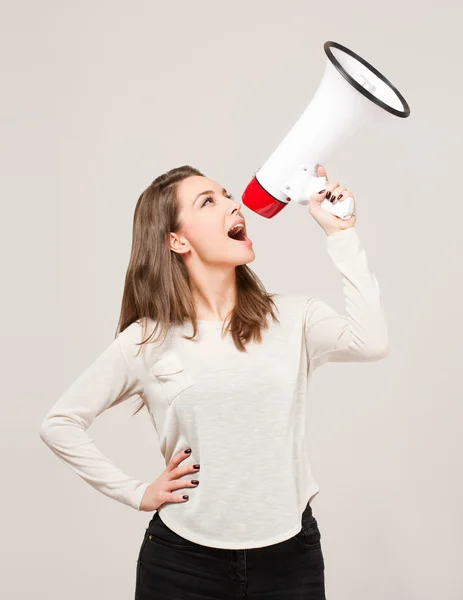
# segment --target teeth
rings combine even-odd
[[[244,225],[240,223],[234,226],[229,230],[228,234],[234,233],[241,229],[244,229]]]

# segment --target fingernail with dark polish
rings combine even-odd
[[[200,483],[199,482],[198,480],[191,480],[192,483],[196,485]]]
[[[183,499],[188,500],[189,496],[188,495],[184,495],[183,498]]]
[[[330,199],[331,193],[329,190],[326,195],[326,198],[329,199]]]
[[[337,198],[339,200],[342,196],[342,192]]]
[[[196,465],[193,465],[195,469],[199,469],[200,467],[200,465],[198,464],[194,464]]]
[[[320,191],[319,190],[318,194],[322,194],[325,190],[324,189]]]
[[[189,448],[184,451],[186,454],[191,453],[191,448]]]

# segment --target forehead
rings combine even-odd
[[[216,182],[204,176],[193,175],[186,178],[179,183],[177,190],[178,197],[181,203],[185,208],[192,205],[197,195],[206,190],[211,190],[218,194],[222,194],[222,187]]]

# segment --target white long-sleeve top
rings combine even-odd
[[[229,334],[222,338],[222,321],[199,321],[198,341],[185,340],[180,335],[193,333],[191,323],[170,327],[166,341],[146,344],[137,357],[138,345],[143,333],[141,321],[136,321],[124,330],[69,387],[46,415],[40,429],[40,437],[63,462],[98,491],[138,510],[145,490],[150,483],[129,476],[100,451],[86,431],[93,420],[106,409],[139,394],[144,398],[167,465],[174,454],[191,446],[192,452],[181,464],[201,464],[200,472],[184,475],[185,480],[199,479],[199,486],[178,489],[172,493],[189,494],[189,500],[178,503],[165,503],[158,509],[162,520],[178,534],[199,544],[226,549],[242,549],[265,546],[286,540],[299,532],[302,511],[320,489],[312,474],[308,451],[308,382],[315,369],[328,361],[372,361],[382,359],[388,352],[387,330],[378,283],[367,263],[367,258],[356,229],[352,227],[326,237],[327,251],[342,277],[346,314],[340,314],[318,297],[289,294],[275,295],[279,324],[269,318],[269,329],[262,331],[263,342],[247,344],[247,352],[239,352]]]

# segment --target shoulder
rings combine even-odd
[[[306,305],[312,296],[296,293],[281,293],[275,295],[273,299],[278,309],[280,315],[279,317],[281,323],[296,322],[300,323],[304,313]]]
[[[145,317],[133,322],[118,334],[118,338],[122,346],[129,346],[132,344],[138,344],[147,338],[151,333],[155,325],[155,320]]]
[[[156,324],[155,320],[145,317],[133,322],[118,334],[117,338],[119,342],[122,353],[129,367],[134,369],[140,372],[146,369],[147,365],[151,364],[162,351],[164,344],[162,340],[158,341],[153,341],[152,334]],[[159,332],[155,332],[157,337]]]
[[[139,338],[142,327],[141,324],[141,320],[137,320],[129,325],[123,330],[119,332],[118,337],[121,343],[125,343],[131,340],[133,341]]]

